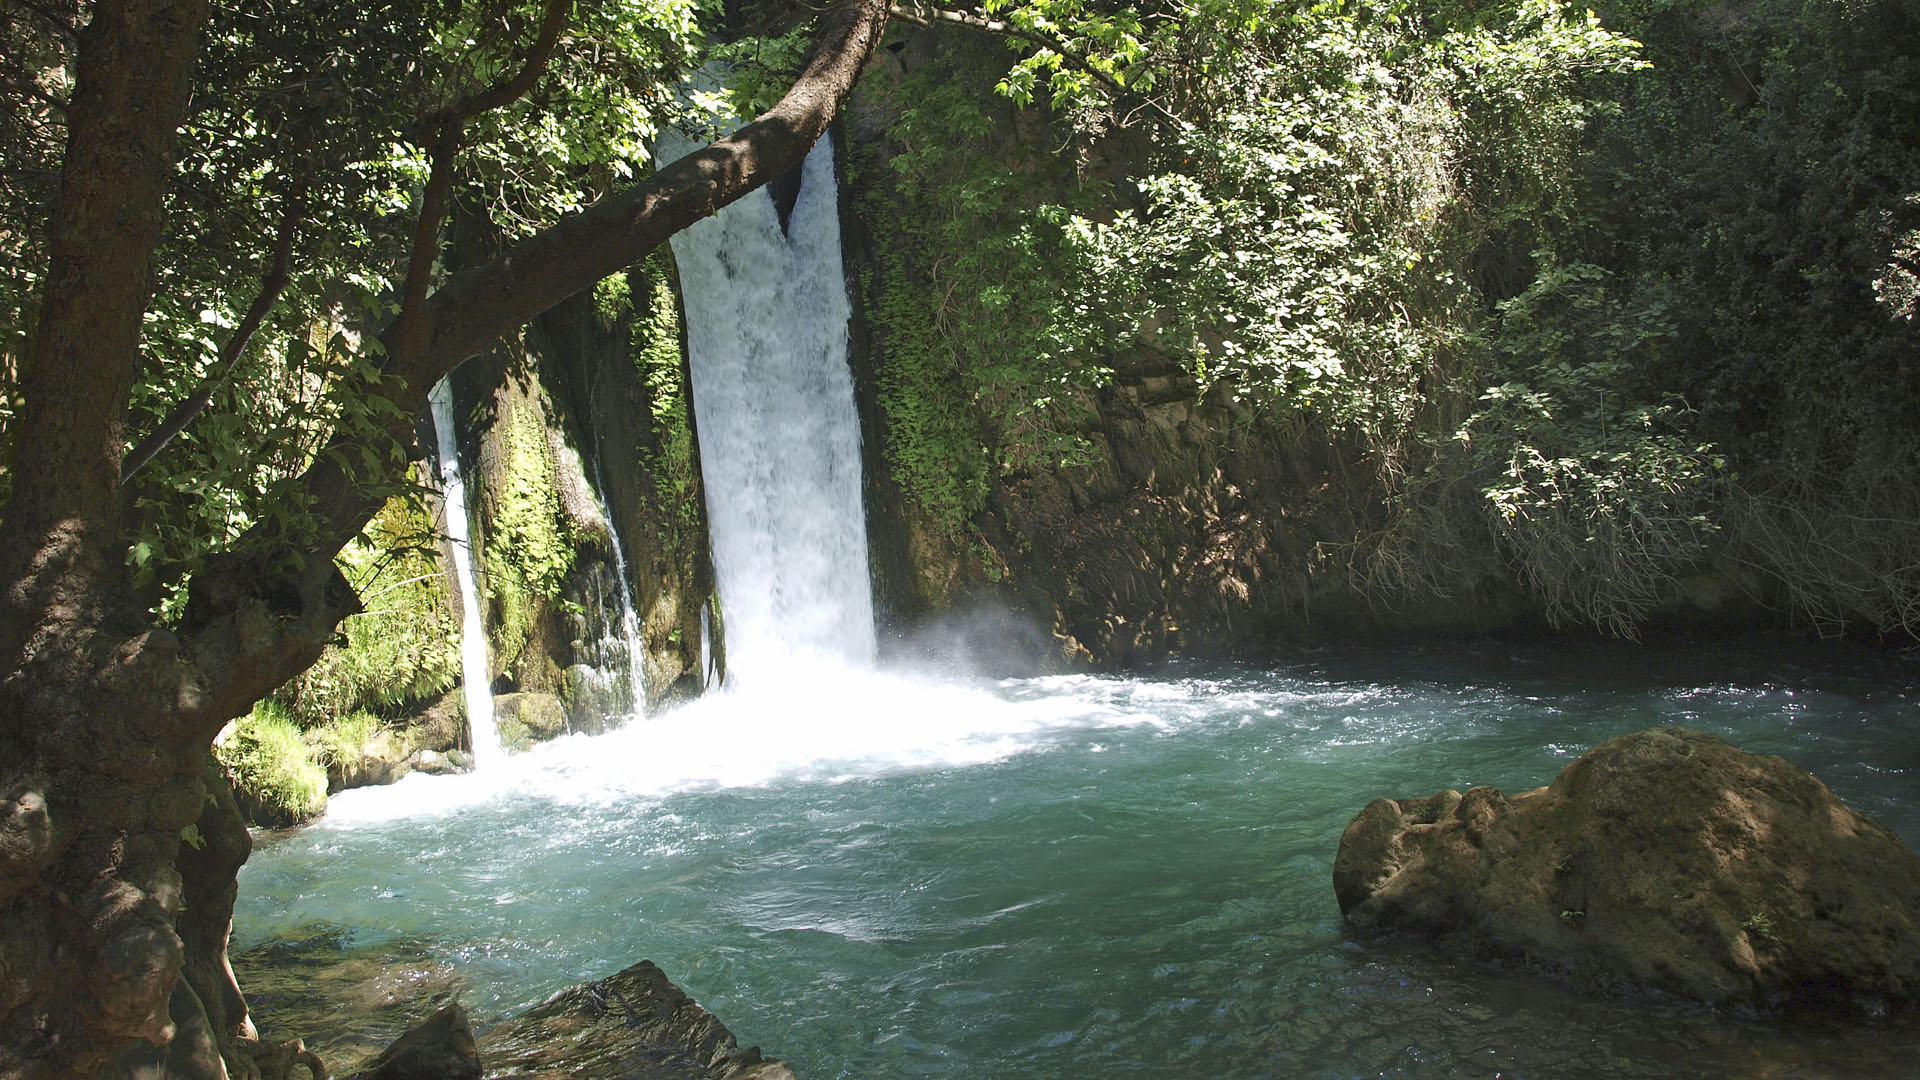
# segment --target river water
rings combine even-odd
[[[1920,691],[1909,664],[1803,647],[1481,644],[1308,652],[1272,668],[1176,668],[1150,676],[947,680],[820,670],[816,684],[720,695],[601,737],[569,737],[467,777],[425,777],[337,796],[318,825],[262,840],[241,877],[235,932],[243,973],[338,961],[376,997],[421,985],[458,986],[481,1027],[571,985],[650,957],[748,1042],[791,1060],[802,1078],[1329,1077],[1864,1077],[1916,1075],[1920,1037],[1911,1027],[1749,1019],[1656,1002],[1583,1000],[1542,977],[1433,958],[1411,945],[1353,943],[1344,936],[1329,877],[1342,828],[1370,798],[1489,784],[1520,791],[1544,783],[1587,747],[1624,732],[1671,722],[1719,733],[1747,749],[1785,754],[1910,842],[1920,841]],[[284,988],[261,997],[262,1026],[297,1022],[302,991]]]

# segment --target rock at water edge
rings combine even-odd
[[[1570,765],[1547,787],[1509,798],[1494,788],[1440,792],[1426,799],[1377,799],[1355,816],[1342,837],[1334,872],[1336,894],[1351,930],[1402,929],[1437,935],[1472,952],[1526,961],[1599,989],[1659,989],[1700,1001],[1773,1007],[1801,1001],[1878,1015],[1891,1005],[1920,1002],[1920,857],[1891,831],[1846,807],[1819,781],[1780,757],[1745,753],[1712,735],[1677,727],[1638,732],[1601,745]]]

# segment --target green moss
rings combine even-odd
[[[215,755],[232,780],[236,795],[255,821],[272,825],[292,825],[312,819],[325,810],[327,787],[326,773],[283,704],[267,700],[257,705],[253,712],[237,721],[215,745]]]
[[[561,505],[543,417],[530,402],[517,400],[504,404],[496,426],[501,450],[502,477],[492,493],[490,526],[484,553],[486,591],[494,606],[489,633],[499,648],[503,665],[513,669],[540,610],[561,592],[575,565],[577,536]]]
[[[593,302],[596,315],[602,329],[610,329],[627,320],[632,315],[632,299],[627,277],[617,274],[598,281],[593,290]]]
[[[700,531],[700,493],[682,347],[683,325],[673,286],[673,268],[666,252],[657,252],[633,271],[629,283],[636,301],[631,331],[631,353],[635,367],[647,388],[650,402],[653,449],[643,451],[644,465],[657,484],[659,520],[666,524],[669,544],[678,550]]]

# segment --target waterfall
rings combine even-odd
[[[453,418],[451,382],[444,378],[430,390],[431,411],[436,433],[446,524],[463,611],[461,638],[462,682],[471,740],[473,768],[477,771],[500,754],[500,744],[494,719],[487,660],[485,629],[472,567],[469,522]]]
[[[859,428],[847,355],[850,308],[843,274],[832,146],[823,138],[804,161],[798,195],[784,221],[767,189],[759,190],[672,238],[686,310],[690,365],[715,572],[724,623],[728,674],[754,680],[775,669],[816,666],[821,659],[865,668],[874,660],[875,636],[863,507]],[[663,163],[696,148],[669,135],[659,153]]]
[[[702,690],[710,685],[713,672],[711,614],[711,605],[703,602],[700,612],[700,678]]]
[[[644,668],[645,651],[641,624],[636,610],[623,547],[611,506],[605,496],[606,488],[597,457],[593,465],[594,482],[613,551],[618,595],[620,603],[620,629],[627,655],[630,716],[637,720],[645,715],[647,701]]]

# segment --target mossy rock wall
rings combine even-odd
[[[1529,614],[1496,565],[1466,566],[1444,594],[1388,611],[1369,604],[1335,555],[1381,517],[1352,449],[1302,415],[1257,415],[1224,393],[1204,394],[1185,365],[1136,342],[1052,373],[1062,401],[1048,414],[1011,423],[991,381],[979,373],[1021,347],[1019,318],[1053,301],[1044,274],[1009,255],[972,254],[976,282],[952,277],[957,255],[980,232],[956,221],[936,221],[938,194],[902,181],[896,158],[916,152],[928,133],[902,130],[902,103],[927,101],[912,80],[932,71],[957,88],[954,127],[977,132],[977,156],[992,161],[972,189],[1013,208],[1113,194],[1137,149],[1126,136],[1057,156],[1064,139],[1038,110],[1017,111],[991,93],[1003,56],[961,35],[919,30],[870,66],[842,125],[847,158],[846,245],[856,294],[855,365],[868,432],[869,520],[883,621],[896,643],[930,653],[974,652],[987,663],[1142,662],[1177,654],[1236,653],[1324,634],[1384,633],[1415,628],[1492,628]],[[978,290],[1011,315],[1002,337],[975,356],[960,337],[977,337],[978,311],[942,306],[939,298]]]
[[[699,690],[700,608],[711,592],[699,488],[669,263],[655,259],[600,293],[570,299],[535,322],[521,347],[474,360],[455,373],[455,406],[463,459],[469,464],[476,575],[483,598],[494,692],[547,695],[565,704],[568,730],[595,732],[625,713],[631,697],[631,662],[622,615],[622,568],[638,621],[644,698],[649,707]]]
[[[639,265],[554,308],[535,322],[528,335],[539,375],[563,417],[565,431],[584,459],[596,467],[605,509],[619,538],[644,645],[648,702],[655,704],[698,694],[705,683],[700,674],[701,609],[714,595],[705,510],[675,273],[670,254],[664,248]]]
[[[1552,591],[1503,542],[1473,484],[1460,484],[1416,514],[1395,461],[1304,399],[1256,403],[1224,380],[1203,388],[1195,356],[1172,356],[1150,341],[1154,319],[1124,331],[1081,309],[1065,283],[1091,248],[1069,244],[1065,216],[1086,229],[1147,208],[1135,180],[1147,171],[1146,121],[1092,138],[1041,108],[1018,110],[993,91],[1007,64],[1004,51],[972,34],[898,29],[859,84],[844,121],[846,251],[856,293],[855,366],[868,428],[869,517],[882,622],[895,640],[929,655],[985,650],[992,665],[1072,659],[1119,665],[1178,655],[1256,653],[1319,638],[1545,627],[1555,612]],[[1764,619],[1765,584],[1717,559],[1675,573],[1648,619],[1697,624]]]

